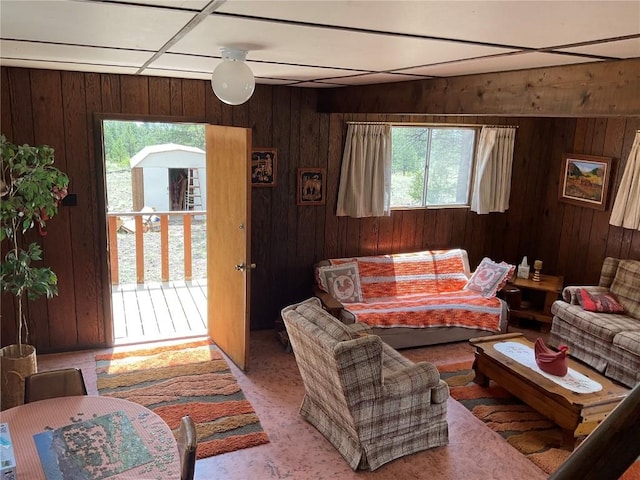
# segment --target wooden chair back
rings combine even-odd
[[[46,399],[66,396],[87,395],[87,392],[82,372],[79,368],[67,368],[35,373],[25,378],[25,390],[24,403],[28,403]]]
[[[197,437],[195,424],[189,415],[182,417],[177,440],[181,464],[181,480],[193,480],[194,476],[197,445]]]

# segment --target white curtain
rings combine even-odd
[[[640,230],[640,132],[636,132],[634,142],[628,158],[618,191],[614,203],[610,220],[610,225],[620,226],[627,229]]]
[[[390,215],[391,149],[391,126],[383,124],[348,124],[344,153],[343,155],[336,216],[365,217]]]
[[[509,207],[513,156],[516,127],[482,127],[476,158],[476,170],[470,210],[481,214],[493,212],[505,212]]]

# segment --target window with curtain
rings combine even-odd
[[[391,130],[392,138],[392,150],[390,206],[394,208],[426,207],[468,206],[473,166],[473,160],[477,129],[472,127],[393,126]]]
[[[391,169],[391,127],[387,124],[352,124],[348,124],[342,163],[336,214],[340,216],[348,216],[356,218],[386,216],[390,215],[389,200]]]
[[[515,142],[516,127],[491,127],[483,126],[479,138],[475,165],[476,169],[471,206],[471,211],[481,214],[487,214],[493,212],[505,212],[509,207],[512,171]]]
[[[625,167],[620,186],[615,199],[609,224],[633,230],[640,230],[640,131],[636,131],[634,142]]]

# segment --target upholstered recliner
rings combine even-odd
[[[448,444],[448,428],[446,415],[449,390],[435,366],[427,362],[413,363],[383,342],[377,335],[366,335],[366,328],[345,325],[323,310],[317,297],[282,309],[282,315],[305,388],[300,414],[329,440],[354,470],[360,468],[373,470],[390,461],[408,454]]]

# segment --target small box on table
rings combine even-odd
[[[13,450],[13,446],[9,430],[9,427],[7,423],[0,423],[0,480],[16,480],[17,476],[16,471],[15,459]]]

